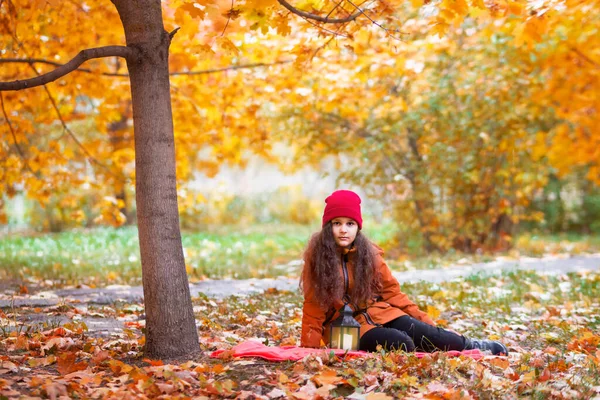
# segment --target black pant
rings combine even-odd
[[[373,328],[364,334],[360,340],[360,350],[369,351],[375,351],[379,344],[386,350],[403,350],[407,352],[420,351],[431,352],[441,350],[445,351],[452,350],[456,350],[461,351],[465,349],[465,337],[443,329],[425,323],[406,315],[389,322],[380,327]]]

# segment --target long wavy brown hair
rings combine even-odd
[[[307,283],[314,288],[316,299],[324,309],[330,309],[336,299],[342,299],[344,295],[344,280],[340,272],[339,266],[341,262],[342,251],[335,241],[331,222],[328,222],[320,231],[312,235],[303,256],[304,266],[299,286],[304,290],[303,286],[304,278],[308,277]],[[380,276],[376,273],[375,264],[376,252],[370,240],[359,230],[353,244],[355,251],[349,253],[352,258],[354,284],[349,296],[351,302],[355,305],[363,304],[374,297],[380,288]]]

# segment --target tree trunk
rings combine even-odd
[[[164,359],[191,358],[200,351],[184,260],[179,223],[176,183],[174,140],[168,68],[169,34],[164,30],[160,0],[112,0],[117,9],[124,27],[127,46],[139,49],[142,56],[136,61],[127,60],[131,83],[136,161],[136,198],[146,320],[146,342],[145,353],[146,357]]]
[[[435,218],[435,212],[433,198],[430,188],[427,184],[419,175],[423,168],[423,159],[418,149],[417,138],[415,133],[409,127],[407,130],[408,148],[409,146],[414,161],[410,167],[407,177],[411,184],[413,193],[412,197],[415,207],[417,218],[420,226],[426,252],[430,253],[441,250],[432,240],[432,229]]]

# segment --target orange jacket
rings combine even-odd
[[[375,266],[379,271],[382,280],[381,290],[373,299],[364,304],[359,305],[360,310],[365,310],[354,317],[361,324],[360,336],[371,329],[404,315],[408,315],[431,325],[435,325],[432,319],[410,300],[406,294],[402,293],[398,282],[393,276],[383,257],[383,251],[375,245],[377,252]],[[330,323],[339,316],[338,310],[344,305],[342,299],[335,299],[332,309],[328,310],[321,307],[314,297],[314,289],[311,283],[309,266],[304,265],[303,283],[304,298],[302,324],[301,346],[317,348],[329,344]],[[353,266],[354,254],[351,250],[346,265],[349,279],[348,292],[352,292],[354,283],[353,276]],[[340,255],[340,271],[342,267],[342,255]]]

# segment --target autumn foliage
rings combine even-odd
[[[555,2],[493,1],[388,2],[363,5],[352,3],[303,2],[294,6],[324,21],[298,17],[279,1],[172,1],[162,7],[167,31],[179,28],[170,47],[171,88],[181,214],[192,216],[207,196],[188,185],[195,179],[214,176],[223,165],[244,167],[253,153],[290,171],[309,164],[320,171],[324,158],[337,160],[333,171],[388,202],[406,236],[420,236],[424,249],[444,251],[452,247],[467,251],[508,249],[517,223],[543,218],[527,207],[546,185],[549,176],[583,175],[594,185],[600,183],[597,127],[600,50],[596,0]],[[9,197],[21,191],[52,210],[59,210],[69,225],[118,224],[133,220],[133,184],[135,180],[131,102],[125,63],[116,57],[89,61],[76,71],[45,86],[14,92],[2,92],[0,186]],[[84,48],[123,43],[123,33],[117,13],[109,1],[84,6],[71,2],[29,0],[1,2],[2,82],[43,74],[68,61]],[[276,151],[275,143],[288,143],[295,156]]]

